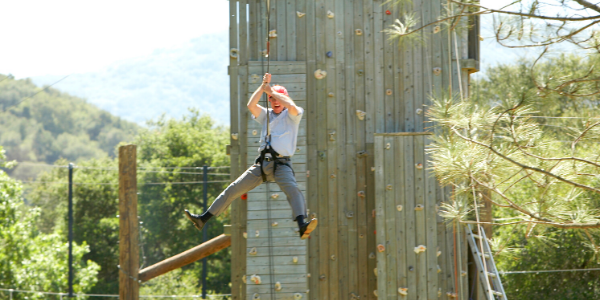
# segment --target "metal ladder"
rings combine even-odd
[[[485,292],[486,299],[490,300],[506,300],[507,298],[500,279],[487,238],[486,238],[484,230],[479,226],[478,234],[472,233],[471,224],[468,224],[467,229],[467,239],[479,273],[479,277]],[[484,253],[482,255],[478,239],[482,241]],[[487,279],[485,275],[484,276],[487,267]],[[490,292],[494,296],[490,299]],[[485,269],[483,261],[485,260]]]

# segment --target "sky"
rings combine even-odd
[[[18,1],[4,1],[0,14],[0,20],[7,25],[2,32],[2,47],[0,47],[0,74],[11,74],[18,78],[34,77],[48,75],[65,75],[98,71],[116,62],[145,56],[158,49],[176,48],[196,37],[209,33],[222,32],[228,29],[228,10],[229,2],[225,0],[182,0],[162,1],[116,0],[94,1],[66,0],[20,0]],[[508,2],[508,0],[483,0],[481,5],[497,7]],[[496,62],[498,57],[507,57],[508,53],[494,57],[490,57],[488,62]]]
[[[173,0],[169,1],[109,0],[100,1],[62,0],[51,1],[21,0],[17,1],[3,1],[0,15],[3,25],[0,52],[0,74],[11,74],[18,78],[52,75],[64,75],[97,71],[116,62],[145,56],[157,49],[176,48],[192,39],[208,33],[221,32],[228,29],[228,10],[229,2],[225,0],[197,0],[193,1]]]

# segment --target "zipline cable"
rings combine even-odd
[[[274,272],[274,263],[272,239],[271,203],[271,201],[267,197],[268,239],[269,260],[270,290],[271,299],[275,299],[274,294],[275,287]],[[265,1],[267,5],[266,36],[266,46],[267,68],[266,73],[264,71],[264,58],[261,58],[262,61],[261,68],[264,74],[269,73],[270,65],[270,43],[269,39],[270,23],[270,0]],[[269,117],[268,93],[264,95],[265,101],[266,119],[265,147],[262,151],[269,150],[271,146],[270,115]],[[266,184],[267,191],[266,195],[270,195],[270,184],[267,179]],[[276,157],[272,157],[272,163],[276,164]],[[275,176],[275,165],[273,167],[273,176]],[[262,171],[262,165],[265,161],[261,161],[261,173]],[[260,9],[262,10],[262,1]]]
[[[16,103],[14,104],[9,105],[3,108],[4,111],[8,111],[6,110],[11,107],[20,105],[22,102],[28,99],[31,99],[38,94],[44,91],[45,91],[54,85],[60,82],[70,76],[70,74],[65,76],[59,80],[45,87],[44,87],[40,90],[32,95],[33,96],[28,96],[24,97]]]
[[[191,185],[196,184],[203,184],[205,181],[193,181],[189,182],[158,182],[138,183],[138,185],[166,185],[171,184],[178,185],[176,184],[182,185],[187,184]],[[114,183],[106,182],[74,182],[73,185],[119,185],[118,181]],[[68,182],[41,181],[19,181],[20,183],[33,184],[68,184]],[[216,181],[207,181],[207,183],[231,183],[231,180],[218,180]],[[12,181],[6,180],[0,180],[0,182],[10,182]]]

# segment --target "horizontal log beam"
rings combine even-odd
[[[173,270],[184,266],[206,257],[221,250],[230,246],[231,244],[231,236],[227,236],[223,234],[186,251],[159,262],[140,271],[138,277],[142,281],[146,281],[166,273]]]

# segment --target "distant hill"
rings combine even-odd
[[[0,75],[0,144],[5,149],[8,160],[16,160],[20,162],[30,162],[17,165],[15,169],[6,171],[15,178],[24,179],[36,177],[41,168],[37,163],[44,163],[51,164],[61,158],[76,162],[80,160],[110,156],[115,157],[115,148],[118,143],[132,140],[140,128],[137,124],[116,117],[80,98],[69,95],[53,88],[41,88],[33,84],[30,79],[15,80],[11,76]]]
[[[87,99],[88,102],[124,119],[141,124],[150,119],[155,119],[163,113],[170,117],[180,118],[192,107],[197,108],[203,113],[207,113],[222,125],[229,125],[229,78],[227,74],[227,67],[229,63],[228,31],[217,34],[208,34],[192,40],[177,49],[160,49],[149,55],[116,63],[99,72],[73,74],[59,83],[55,87],[70,94]],[[49,85],[68,74],[62,74],[53,76],[32,77],[33,82],[39,85]]]

